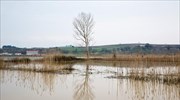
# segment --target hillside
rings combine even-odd
[[[133,44],[117,44],[109,45],[95,46],[91,46],[90,48],[91,54],[103,54],[120,53],[146,53],[144,54],[149,53],[176,53],[180,51],[180,45],[168,45],[164,44],[166,45],[160,44],[147,44],[149,43],[145,44],[141,43],[142,44],[135,43]],[[60,47],[59,49],[65,53],[82,53],[84,50],[84,48],[80,47],[76,47],[70,46],[72,47]]]
[[[148,54],[152,53],[159,54],[172,54],[180,52],[180,45],[160,44],[151,44],[145,43],[147,44],[139,43],[136,43],[132,44],[117,44],[107,45],[95,46],[91,46],[89,49],[91,54],[95,54],[99,55],[104,54],[122,53],[126,54],[139,53]],[[7,45],[9,46],[3,46],[3,47],[0,51],[0,53],[12,53],[10,54],[21,53],[23,55],[25,55],[27,50],[38,50],[39,52],[39,54],[58,53],[65,54],[72,54],[79,55],[83,54],[85,50],[84,49],[83,47],[67,46],[63,47],[59,47],[41,48],[20,48],[13,46]]]

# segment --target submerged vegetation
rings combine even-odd
[[[101,66],[113,66],[119,69],[123,69],[125,67],[124,71],[119,71],[113,76],[110,78],[130,79],[144,81],[157,81],[168,84],[179,84],[180,82],[180,56],[179,54],[175,55],[118,55],[114,54],[110,56],[96,57],[91,57],[88,62],[90,65]],[[85,58],[78,58],[73,56],[55,55],[48,55],[38,60],[34,60],[27,58],[12,58],[14,59],[4,61],[3,59],[0,59],[0,69],[3,70],[16,70],[27,71],[40,72],[45,73],[43,72],[50,73],[56,73],[60,74],[65,73],[70,73],[74,70],[73,65],[76,63],[81,64],[85,63],[87,59]],[[157,66],[164,66],[164,68],[167,68],[164,73],[162,69],[158,69],[159,67]],[[171,70],[174,69],[176,70]]]
[[[71,66],[73,66],[73,63],[65,64],[58,64],[42,63],[26,63],[28,64],[23,63],[25,64],[19,63],[16,64],[10,63],[8,64],[7,64],[2,67],[1,66],[1,70],[12,70],[27,71],[35,72],[46,73],[61,74],[67,73],[65,74],[67,74],[73,71],[75,69]]]
[[[67,56],[69,57],[56,55],[52,56],[52,55],[50,56],[45,56],[44,58],[38,59],[33,60],[29,58],[15,58],[8,60],[3,60],[1,59],[0,61],[1,65],[4,61],[5,62],[4,65],[1,66],[0,69],[8,70],[12,70],[29,71],[37,72],[56,73],[69,73],[75,69],[72,67],[74,63],[74,60],[80,60],[74,57],[70,56]]]
[[[131,79],[141,81],[156,81],[160,83],[171,84],[179,85],[180,87],[180,66],[178,65],[177,65],[170,63],[166,63],[166,65],[161,65],[161,62],[159,62],[160,64],[155,64],[155,66],[153,65],[152,64],[147,67],[144,65],[143,66],[139,63],[137,66],[133,66],[125,68],[126,69],[120,68],[119,67],[117,73],[114,73],[116,74],[108,78],[112,78],[127,79]],[[136,64],[135,62],[134,64]]]
[[[146,75],[140,74],[142,75],[140,75],[136,73],[137,74],[133,73],[129,74],[131,75],[123,76],[119,75],[121,76],[112,76],[107,78],[111,78],[126,79],[131,79],[139,81],[157,81],[161,83],[164,83],[170,85],[171,84],[180,85],[180,75],[179,74],[169,75],[152,75],[154,74]]]

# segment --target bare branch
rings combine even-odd
[[[73,25],[75,30],[74,29],[75,34],[74,35],[75,39],[80,40],[82,43],[83,41],[83,43],[86,48],[87,59],[88,57],[89,59],[89,47],[90,43],[93,39],[92,34],[93,34],[94,20],[92,15],[91,14],[87,14],[83,12],[81,12],[78,16],[78,17],[74,19]]]

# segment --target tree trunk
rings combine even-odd
[[[89,59],[89,49],[87,45],[86,46],[86,55],[88,61]]]

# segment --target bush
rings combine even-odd
[[[28,58],[15,58],[11,60],[9,60],[9,62],[18,63],[29,63],[31,60]]]
[[[56,55],[52,56],[48,56],[44,58],[44,61],[55,62],[56,63],[61,62],[72,61],[76,60],[80,60],[80,59],[73,56],[67,56],[59,55]]]

